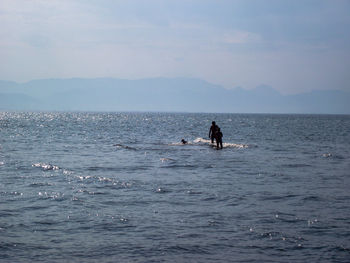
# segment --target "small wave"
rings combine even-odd
[[[0,196],[4,196],[8,195],[11,196],[23,196],[23,193],[21,192],[13,191],[11,192],[0,192]]]
[[[131,150],[138,150],[136,148],[125,145],[119,144],[114,144],[113,146],[117,147],[118,148],[126,149]]]
[[[190,190],[189,189],[186,193],[190,195],[200,195],[203,193],[200,191]]]
[[[78,175],[76,176],[79,180],[84,181],[82,180],[87,180],[93,178],[92,176],[82,176]]]
[[[32,164],[32,167],[42,168],[44,170],[59,170],[60,168],[58,166],[49,164],[41,163],[34,163],[36,164]]]
[[[58,201],[62,201],[66,198],[64,193],[58,192],[49,192],[51,193],[44,191],[46,192],[38,192],[38,196],[45,199],[50,199]]]
[[[326,153],[322,154],[323,159],[324,158],[335,159],[344,159],[344,158],[343,156],[330,153]]]
[[[280,165],[283,167],[290,168],[298,168],[311,167],[311,165],[309,164],[297,163],[293,163],[295,164],[284,164]]]
[[[186,145],[190,145],[194,144],[192,143],[188,141],[188,142],[184,144],[185,143],[179,142],[171,143],[168,145],[173,146],[177,146]]]
[[[163,166],[160,168],[165,169],[172,169],[177,168],[192,169],[198,168],[198,165],[184,164],[172,164],[164,166]]]
[[[5,163],[0,161],[0,166],[3,166],[4,164]]]
[[[313,225],[318,223],[318,219],[316,218],[314,219],[309,219],[308,221],[308,225],[309,227]]]
[[[174,159],[168,158],[160,158],[160,160],[162,163],[165,162],[172,161],[176,161]]]
[[[240,149],[244,148],[248,148],[248,145],[244,144],[238,144],[226,142],[223,143],[223,148],[240,148]],[[193,143],[200,144],[208,144],[212,146],[216,146],[216,143],[211,143],[211,140],[207,139],[206,139],[199,137],[194,140]]]
[[[212,140],[206,139],[199,137],[200,138],[196,138],[193,142],[195,143],[199,143],[212,144],[211,141]]]
[[[317,201],[315,202],[320,201],[323,199],[318,196],[311,195],[313,196],[307,196],[302,199],[302,201],[305,201],[303,202],[308,201]]]
[[[34,182],[32,183],[28,186],[33,187],[37,187],[48,186],[52,186],[52,184],[47,182]]]
[[[199,245],[174,245],[172,246],[166,247],[165,250],[166,253],[179,253],[183,254],[186,253],[203,255],[205,254],[209,254],[208,250],[204,248]]]
[[[162,188],[163,187],[158,187],[155,192],[158,193],[167,193],[172,192],[168,189]]]
[[[64,169],[63,172],[64,175],[70,175],[74,173],[75,172],[71,171]]]
[[[187,141],[186,145],[181,142],[174,142],[169,144],[170,146],[174,146],[191,145],[208,145],[214,147],[216,147],[216,142],[212,143],[210,139],[206,139],[199,137],[191,141]],[[238,144],[226,142],[223,143],[223,148],[240,148],[238,149],[248,148],[249,146],[245,144]]]
[[[248,148],[248,145],[242,144],[227,143],[223,143],[223,147],[226,148],[232,147],[235,148]]]

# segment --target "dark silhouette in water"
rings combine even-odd
[[[222,139],[223,135],[219,127],[216,134],[216,137],[217,149],[219,149],[219,145],[220,143],[220,148],[223,149]]]
[[[211,143],[214,143],[214,139],[216,139],[216,134],[218,130],[219,127],[216,125],[215,121],[213,121],[211,126],[209,130],[209,138],[211,139]]]
[[[188,142],[186,140],[182,139],[181,141],[183,144],[187,144]]]

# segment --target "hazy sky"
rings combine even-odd
[[[240,86],[249,89],[262,84],[269,85],[285,94],[318,89],[335,89],[350,90],[350,1],[334,0],[323,1],[319,0],[228,0],[167,0],[125,0],[121,1],[113,0],[0,0],[0,80],[26,81],[41,78],[100,77],[111,77],[132,79],[154,77],[190,77],[199,78],[229,88]]]

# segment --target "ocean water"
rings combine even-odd
[[[0,117],[0,262],[255,262],[350,262],[350,115],[270,115],[218,114],[146,113],[15,113],[1,112]],[[223,131],[224,150],[216,150],[208,140],[209,126],[214,119]],[[180,143],[182,137],[188,141],[187,146]]]

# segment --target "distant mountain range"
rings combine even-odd
[[[241,113],[305,113],[328,114],[350,114],[350,92],[337,90],[315,91],[294,95],[283,95],[269,86],[260,86],[252,90],[247,90],[240,88],[228,89],[198,79],[182,78],[157,78],[134,80],[130,80],[107,78],[88,79],[75,78],[71,79],[49,79],[35,80],[24,83],[20,83],[5,81],[0,81],[0,111],[11,110],[28,111],[144,111],[193,112],[218,112]]]

